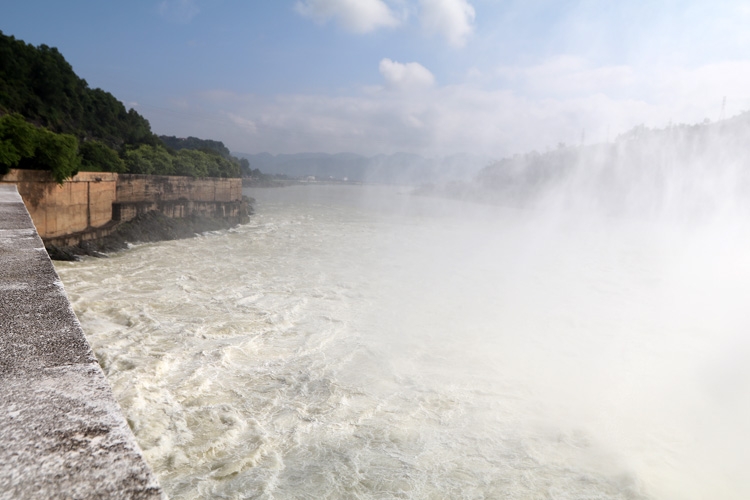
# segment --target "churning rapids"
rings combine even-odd
[[[257,199],[256,213],[248,225],[187,240],[140,245],[107,258],[56,264],[76,312],[148,461],[171,498],[290,498],[749,499],[750,423],[750,224],[720,217],[691,226],[643,219],[580,218],[410,196],[394,187],[305,186],[247,192]]]

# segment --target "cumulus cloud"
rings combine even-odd
[[[295,9],[299,14],[313,19],[318,22],[324,23],[331,19],[335,19],[343,28],[351,32],[360,34],[372,32],[380,28],[397,26],[401,21],[383,0],[300,0],[295,5]]]
[[[445,37],[451,45],[458,47],[464,46],[468,37],[474,32],[475,9],[467,0],[420,0],[420,13],[421,23],[428,33],[432,33]]]
[[[184,23],[190,22],[200,11],[200,10],[194,0],[162,0],[158,5],[158,10],[161,16],[171,22]]]
[[[400,89],[421,88],[432,86],[434,82],[434,75],[426,68],[420,64],[415,62],[407,63],[401,63],[385,58],[379,63],[379,71],[384,78],[388,87]]]

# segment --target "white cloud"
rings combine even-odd
[[[430,87],[434,82],[434,76],[429,70],[420,64],[415,62],[407,63],[401,63],[385,58],[379,63],[379,69],[389,88],[405,89]]]
[[[227,112],[227,117],[235,124],[239,127],[251,134],[257,133],[257,127],[254,121],[244,118],[234,113]]]
[[[420,0],[420,16],[423,27],[429,32],[445,37],[451,45],[458,47],[464,46],[468,37],[473,33],[474,29],[473,23],[475,18],[475,11],[472,5],[466,0]]]
[[[158,5],[158,9],[161,16],[170,21],[180,23],[189,23],[200,11],[194,0],[162,0]]]
[[[611,92],[625,90],[633,87],[636,82],[636,76],[632,67],[625,65],[593,66],[586,59],[576,56],[562,55],[547,60],[537,65],[522,67],[501,67],[497,69],[496,73],[501,79],[510,84],[515,88],[524,88],[525,92],[537,95],[556,96],[585,95],[601,91]]]
[[[670,123],[697,123],[706,118],[716,120],[721,113],[722,97],[727,96],[726,117],[750,109],[750,61],[730,61],[692,68],[666,67],[656,71],[645,71],[627,66],[595,66],[583,59],[563,58],[528,67],[503,68],[504,78],[514,79],[515,85],[490,88],[469,83],[444,86],[435,85],[431,72],[417,63],[404,64],[384,59],[379,68],[391,91],[375,87],[363,88],[348,95],[280,95],[272,97],[221,91],[206,92],[189,98],[191,108],[178,114],[143,108],[155,131],[172,135],[222,139],[233,151],[254,152],[348,151],[371,155],[401,151],[433,155],[468,152],[498,157],[556,146],[560,142],[578,144],[585,129],[586,143],[603,142],[641,123],[651,127],[662,127]],[[588,81],[598,82],[580,93],[576,87]],[[184,120],[188,110],[200,119]],[[628,82],[622,83],[616,75],[623,75]]]
[[[750,108],[750,94],[747,90],[750,79],[750,61],[742,60],[719,62],[692,67],[674,65],[642,66],[621,64],[595,66],[584,58],[565,55],[552,58],[536,65],[521,67],[499,67],[496,72],[502,86],[515,89],[518,94],[536,100],[543,98],[565,101],[583,99],[596,95],[604,95],[616,101],[637,100],[648,104],[653,109],[673,110],[665,117],[650,124],[656,126],[664,125],[669,119],[688,121],[699,121],[704,118],[717,119],[720,114],[720,102],[727,96],[727,113],[736,113]]]
[[[295,10],[300,14],[322,23],[334,18],[345,30],[360,34],[371,32],[383,27],[393,27],[398,25],[400,21],[387,4],[380,0],[300,0],[295,5]]]

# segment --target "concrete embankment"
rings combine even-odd
[[[206,222],[214,221],[213,230],[247,222],[250,208],[247,200],[242,197],[242,180],[238,178],[206,178],[198,179],[176,176],[157,176],[91,172],[81,172],[59,185],[49,171],[13,170],[0,178],[0,185],[15,185],[25,203],[39,235],[48,247],[74,247],[101,240],[115,233],[121,224],[151,213],[157,213],[169,219],[182,220],[196,219]]]
[[[0,499],[155,499],[165,498],[154,476],[145,462],[66,296],[63,288],[26,209],[14,186],[0,184]]]

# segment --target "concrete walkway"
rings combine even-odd
[[[156,499],[165,497],[142,455],[74,314],[58,277],[15,186],[0,186],[0,499]]]

